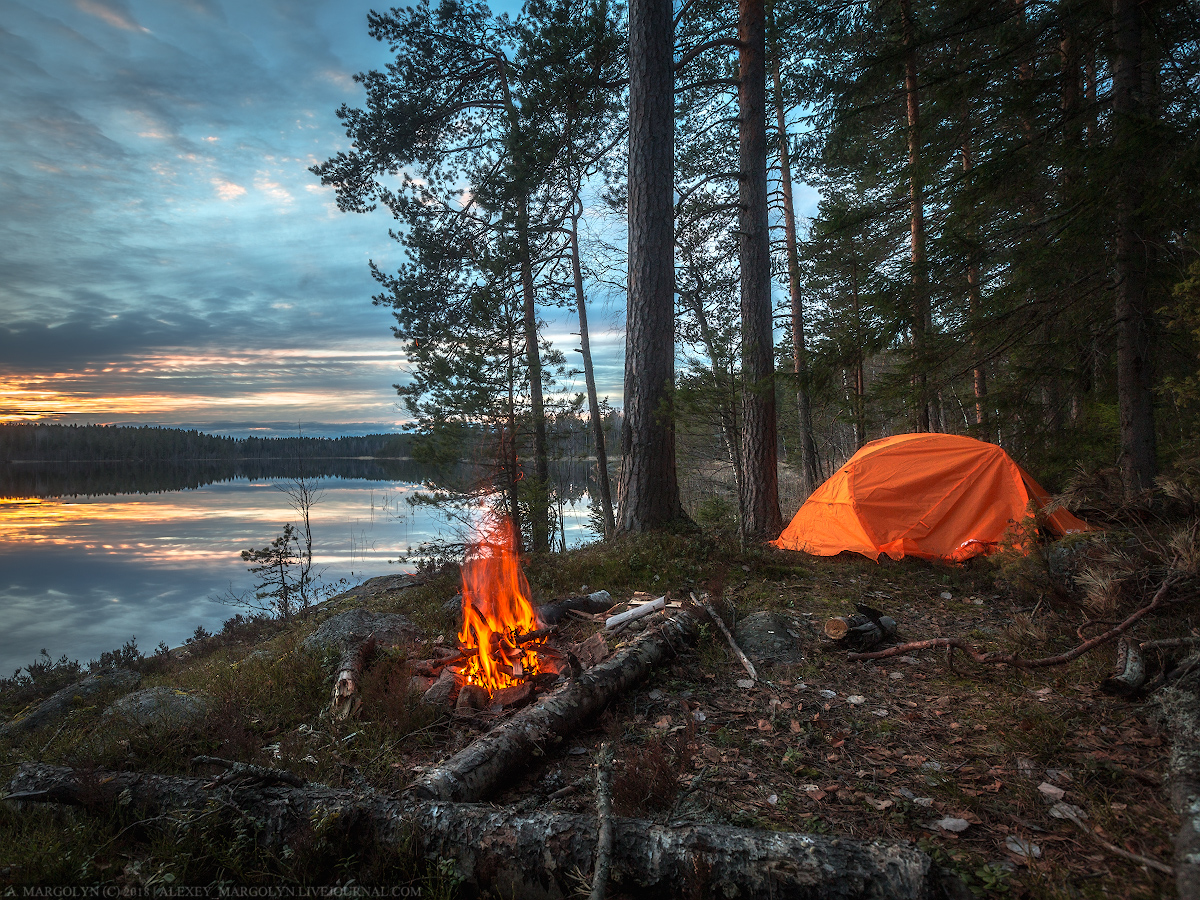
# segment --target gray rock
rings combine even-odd
[[[158,731],[173,731],[197,725],[202,721],[213,703],[212,698],[202,694],[189,693],[175,688],[162,686],[134,692],[116,701],[105,711],[104,716],[146,729]]]
[[[373,635],[380,644],[394,646],[412,642],[418,635],[418,628],[405,616],[392,613],[375,613],[362,609],[353,609],[334,616],[323,623],[301,643],[304,649],[319,652],[328,648],[342,652]]]
[[[738,622],[735,631],[735,637],[743,652],[756,663],[785,665],[798,663],[804,660],[810,630],[800,617],[777,611],[760,611],[747,616]]]
[[[425,703],[436,706],[442,706],[449,705],[454,699],[459,689],[458,681],[454,673],[448,667],[443,669],[439,677],[425,693],[422,699]]]
[[[84,705],[106,693],[130,691],[137,687],[141,679],[140,674],[127,670],[119,669],[88,676],[80,681],[61,689],[29,711],[19,715],[11,721],[0,726],[0,736],[13,736],[31,732],[59,722],[74,707]]]
[[[405,573],[396,575],[380,576],[370,579],[354,591],[359,592],[376,593],[390,591],[399,591],[418,586],[424,583],[424,579],[412,574]]]

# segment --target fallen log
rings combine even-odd
[[[294,835],[334,822],[339,830],[353,828],[362,840],[394,845],[407,837],[430,859],[452,858],[466,888],[508,897],[568,898],[578,890],[578,874],[591,872],[598,843],[594,817],[543,811],[525,813],[479,805],[414,800],[369,790],[336,789],[313,783],[298,787],[275,779],[259,780],[251,776],[225,781],[129,772],[82,771],[26,762],[9,782],[9,800],[71,804],[107,814],[119,804],[163,826],[186,830],[216,809],[250,820],[263,847],[280,851]],[[661,826],[647,821],[613,817],[609,881],[621,892],[660,898],[688,898],[700,896],[810,900],[926,900],[935,896],[942,875],[923,852],[908,844],[891,845],[814,835],[760,831],[714,825]]]
[[[529,706],[478,739],[442,764],[426,772],[408,789],[415,798],[450,800],[463,802],[481,800],[508,774],[527,764],[530,758],[548,745],[560,741],[581,724],[594,718],[615,698],[644,677],[655,665],[674,656],[683,645],[694,643],[698,636],[698,624],[692,609],[683,609],[658,626],[648,630],[635,642],[608,659],[585,671],[535,705]]]

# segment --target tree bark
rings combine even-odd
[[[1156,452],[1151,375],[1151,317],[1146,268],[1147,245],[1144,237],[1141,209],[1144,199],[1144,150],[1137,136],[1145,124],[1142,91],[1142,12],[1139,0],[1113,0],[1114,60],[1112,96],[1114,151],[1118,167],[1115,248],[1115,321],[1117,328],[1117,380],[1121,446],[1121,467],[1126,493],[1134,494],[1151,488],[1156,472]]]
[[[767,188],[765,25],[765,0],[739,0],[738,38],[739,42],[739,253],[742,335],[743,427],[742,431],[743,481],[740,497],[740,528],[743,543],[757,543],[778,537],[783,527],[778,496],[777,431]]]
[[[441,765],[424,773],[408,790],[418,799],[436,799],[462,802],[480,800],[492,792],[501,779],[525,765],[536,750],[558,741],[585,722],[594,719],[608,703],[646,675],[654,666],[673,657],[681,646],[694,642],[698,635],[698,624],[692,612],[685,609],[646,633],[633,644],[609,659],[583,672],[567,685],[536,704],[524,709],[474,742]]]
[[[775,111],[778,133],[780,169],[787,263],[793,349],[793,369],[797,382],[797,402],[800,437],[800,460],[802,500],[807,498],[820,483],[816,446],[812,424],[803,299],[800,281],[798,247],[787,127],[777,48],[772,69]]]
[[[468,891],[487,890],[497,896],[563,900],[577,894],[576,873],[590,873],[598,842],[592,816],[539,811],[527,814],[488,806],[411,800],[369,790],[332,789],[315,783],[297,787],[289,773],[243,773],[234,778],[193,778],[142,773],[89,771],[27,762],[8,783],[10,800],[72,804],[108,814],[117,804],[151,817],[170,813],[174,828],[187,829],[189,818],[210,818],[216,808],[251,820],[261,845],[280,851],[289,839],[325,825],[351,831],[362,840],[392,846],[409,839],[429,859],[453,859]],[[926,900],[938,895],[939,874],[926,854],[908,844],[891,845],[815,835],[759,831],[716,825],[663,826],[640,820],[613,817],[610,880],[620,892],[649,897],[735,896],[749,900]]]
[[[927,334],[931,326],[931,310],[929,301],[926,266],[922,168],[918,81],[918,66],[915,29],[911,0],[900,0],[905,67],[905,87],[909,178],[912,315],[912,331],[913,349],[917,370],[913,377],[915,384],[916,430],[924,433],[930,431],[930,401],[925,359]]]
[[[628,280],[624,410],[618,529],[623,532],[640,532],[660,528],[684,518],[676,474],[673,402],[674,378],[674,265],[673,202],[674,178],[673,14],[671,0],[632,0],[629,7],[629,63],[630,77],[628,203]]]
[[[542,373],[536,316],[536,293],[533,280],[527,198],[523,196],[519,200],[517,230],[520,257],[524,327],[530,396],[531,415],[534,429],[535,483],[529,496],[530,521],[533,552],[549,551],[548,444],[542,388]]]
[[[605,538],[611,538],[616,532],[603,425],[595,382],[594,370],[590,348],[589,332],[578,236],[578,224],[582,205],[577,196],[574,201],[570,218],[571,257],[573,277],[580,331],[581,349],[589,407],[589,414],[598,468],[598,483]]]

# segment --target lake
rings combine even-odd
[[[139,491],[137,472],[126,466],[74,468],[44,466],[11,474],[0,486],[0,675],[30,663],[44,647],[56,659],[63,654],[86,662],[136,636],[140,650],[149,654],[160,641],[177,647],[200,626],[214,632],[239,609],[210,599],[229,592],[246,592],[255,584],[239,552],[268,545],[286,523],[299,521],[279,487],[285,477],[270,478],[264,473],[210,472],[181,469],[172,476],[160,467],[143,479],[151,486]],[[359,474],[319,477],[320,496],[312,510],[314,566],[327,584],[346,579],[352,585],[374,576],[414,571],[415,560],[395,562],[430,539],[465,540],[467,527],[426,506],[407,503],[422,486],[416,471],[357,467]],[[563,508],[567,544],[571,546],[596,538],[587,525],[587,493]],[[169,490],[171,484],[196,485]]]

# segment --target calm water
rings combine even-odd
[[[191,489],[95,496],[35,496],[0,500],[0,674],[6,675],[33,660],[42,648],[86,661],[118,646],[135,634],[141,651],[150,652],[161,641],[177,647],[201,625],[212,632],[239,609],[209,599],[230,590],[241,592],[254,586],[239,553],[244,549],[268,545],[286,522],[298,520],[276,482],[262,478],[236,478]],[[373,576],[413,571],[413,562],[393,562],[429,539],[463,540],[466,527],[406,501],[419,486],[404,481],[321,477],[321,495],[312,512],[315,566],[329,584],[345,577],[354,584]],[[587,527],[587,496],[564,510],[568,545],[594,539]]]

